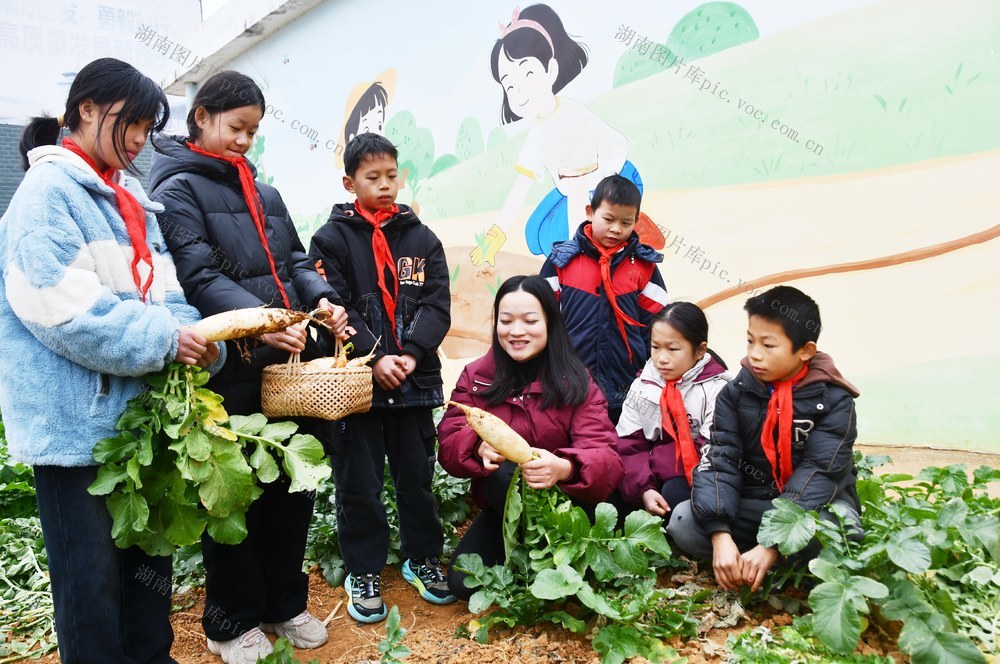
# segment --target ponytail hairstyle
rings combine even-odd
[[[705,315],[701,308],[691,302],[676,301],[668,304],[655,315],[651,322],[651,326],[661,322],[669,325],[685,338],[694,348],[698,348],[703,342],[707,344],[709,325]],[[707,353],[725,369],[729,369],[726,364],[712,349],[708,348]]]
[[[538,59],[547,72],[550,60],[555,58],[558,64],[558,75],[551,91],[556,94],[579,75],[588,62],[587,50],[583,44],[574,40],[566,31],[561,20],[554,10],[544,4],[537,4],[525,8],[515,15],[511,23],[503,29],[501,38],[495,43],[490,56],[492,76],[500,84],[498,61],[501,54],[512,61],[530,57]],[[521,119],[511,108],[505,89],[500,120],[505,124]]]
[[[233,70],[225,70],[216,73],[205,81],[196,94],[187,117],[188,136],[192,141],[200,137],[200,129],[195,120],[196,110],[203,106],[210,116],[233,109],[248,106],[259,106],[262,116],[266,109],[265,98],[260,88],[249,76]]]
[[[557,300],[549,283],[540,276],[519,275],[508,278],[497,291],[493,309],[493,325],[492,348],[496,366],[496,372],[493,383],[482,393],[489,405],[499,405],[517,389],[517,364],[500,345],[496,329],[500,302],[507,294],[518,291],[524,291],[536,298],[541,306],[547,329],[547,344],[538,357],[541,366],[538,377],[542,385],[542,408],[580,405],[585,400],[589,389],[590,376],[585,365],[573,350]]]
[[[91,62],[79,71],[73,80],[61,119],[44,116],[33,117],[22,132],[19,148],[24,170],[29,168],[27,153],[34,148],[44,145],[56,145],[63,125],[72,133],[78,128],[81,120],[79,109],[80,104],[88,100],[104,108],[98,127],[98,141],[104,120],[113,105],[119,101],[124,102],[111,127],[115,154],[127,171],[135,175],[139,174],[128,157],[124,142],[125,130],[133,123],[153,120],[150,133],[162,131],[169,119],[170,111],[166,95],[156,83],[129,64],[114,58],[102,58]]]

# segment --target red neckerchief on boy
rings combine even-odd
[[[142,300],[145,300],[153,279],[153,261],[146,239],[146,212],[136,198],[114,180],[115,170],[109,166],[103,171],[98,169],[94,160],[69,138],[65,138],[62,143],[63,147],[83,159],[114,192],[118,209],[123,220],[133,249],[133,257],[130,266],[133,280]],[[143,284],[138,268],[139,261],[146,263],[149,269],[148,277]]]
[[[278,276],[273,256],[269,248],[266,232],[266,219],[257,189],[254,182],[254,177],[245,157],[228,157],[210,152],[203,149],[191,142],[187,142],[186,146],[195,153],[229,163],[237,169],[240,183],[245,202],[253,220],[259,238],[266,255],[272,275],[277,286],[285,307],[291,309],[291,304],[281,280]]]
[[[625,325],[640,326],[641,324],[630,317],[621,310],[616,300],[617,295],[613,284],[610,265],[612,257],[620,250],[621,245],[612,249],[608,249],[599,244],[593,237],[592,224],[584,226],[584,233],[598,252],[600,256],[599,263],[604,291],[612,306],[615,316],[618,329],[628,352],[629,361],[632,362],[632,353],[625,329]]]
[[[395,318],[396,296],[398,292],[398,276],[396,265],[381,227],[382,223],[391,219],[400,212],[396,204],[385,210],[379,210],[373,213],[362,206],[359,201],[355,199],[354,206],[359,215],[373,226],[372,247],[375,260],[378,283],[382,294],[382,298],[390,323],[394,339],[398,340],[396,333],[396,322]],[[386,268],[391,272],[393,284],[392,293],[387,286],[385,276]]]
[[[791,449],[793,421],[793,389],[805,376],[808,370],[808,362],[805,362],[799,372],[788,380],[771,383],[773,390],[768,404],[768,408],[762,432],[761,441],[764,452],[772,467],[772,474],[780,491],[784,491],[784,487],[792,473]],[[775,434],[777,427],[777,441]]]
[[[698,454],[691,437],[689,420],[682,396],[677,388],[679,380],[667,381],[660,395],[661,423],[662,431],[669,434],[675,443],[676,457],[678,464],[682,469],[689,485],[692,481],[692,473],[699,460]]]

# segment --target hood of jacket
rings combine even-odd
[[[371,224],[364,218],[357,213],[354,202],[334,204],[328,221],[348,223],[365,229],[371,228]],[[399,203],[399,211],[383,228],[384,232],[390,232],[390,229],[399,229],[418,224],[419,220],[410,207]]]
[[[573,257],[582,252],[595,260],[599,260],[600,255],[597,249],[586,235],[584,229],[592,223],[586,220],[578,228],[573,238],[569,240],[555,244],[549,257],[553,264],[559,268],[565,267]],[[633,232],[620,250],[613,256],[612,264],[633,256],[652,263],[659,263],[663,261],[663,256],[651,247],[640,242],[638,234]]]
[[[46,163],[58,165],[68,176],[89,190],[111,199],[115,200],[115,191],[106,184],[92,167],[78,155],[63,147],[54,145],[45,145],[33,149],[28,152],[29,169]],[[160,213],[164,210],[162,205],[150,200],[138,180],[122,171],[115,171],[116,182],[132,195],[147,212]]]
[[[163,157],[153,160],[149,175],[149,190],[154,190],[173,175],[193,172],[213,180],[239,185],[238,171],[234,166],[220,159],[216,159],[194,152],[185,145],[190,140],[183,136],[156,134],[152,140],[154,148]],[[255,178],[257,173],[256,168],[251,161],[246,160]]]
[[[836,367],[832,358],[828,353],[818,352],[809,362],[809,367],[805,376],[795,389],[800,389],[815,383],[828,383],[836,385],[846,390],[852,397],[856,398],[860,396],[858,388],[845,378]],[[748,358],[744,357],[741,361],[741,365],[747,374],[753,378],[754,383],[765,391],[769,391],[769,387],[757,378],[756,374],[751,370]]]
[[[726,374],[727,370],[710,353],[706,353],[692,368],[685,372],[678,383],[678,387],[689,384],[696,384],[706,382],[718,376]],[[653,385],[661,391],[665,385],[665,381],[650,359],[645,365],[639,377],[640,381],[645,385]]]

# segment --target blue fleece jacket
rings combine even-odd
[[[28,153],[31,166],[0,222],[0,406],[12,458],[33,465],[82,466],[94,464],[92,448],[99,439],[115,434],[114,426],[127,401],[145,387],[140,376],[160,370],[176,357],[179,326],[199,320],[198,311],[186,303],[154,214],[164,209],[149,200],[136,180],[118,173],[119,181],[145,208],[147,240],[153,259],[153,282],[143,303],[129,268],[133,250],[111,188],[80,158],[62,147],[43,146]]]

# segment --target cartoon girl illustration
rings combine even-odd
[[[396,87],[396,73],[394,69],[388,69],[380,74],[372,81],[366,81],[355,86],[350,92],[345,107],[344,120],[338,146],[344,146],[359,133],[372,132],[383,135],[388,107]],[[338,168],[343,168],[343,149],[334,151]]]
[[[568,239],[571,225],[583,220],[585,208],[597,183],[606,176],[617,173],[633,181],[642,191],[642,181],[636,168],[627,160],[628,144],[625,136],[607,124],[582,103],[557,94],[581,73],[588,61],[587,50],[567,33],[558,15],[546,4],[536,4],[521,10],[515,9],[510,24],[501,28],[501,35],[493,47],[490,58],[492,75],[504,90],[500,121],[505,124],[525,118],[534,119],[515,166],[518,175],[502,207],[498,221],[488,230],[482,243],[470,255],[474,265],[495,265],[495,256],[506,240],[506,230],[510,228],[532,184],[548,173],[555,187],[539,204],[525,223],[525,237],[529,250],[536,255],[548,255],[554,242]],[[641,214],[637,229],[641,240],[658,248],[663,248],[663,237],[646,215]]]

